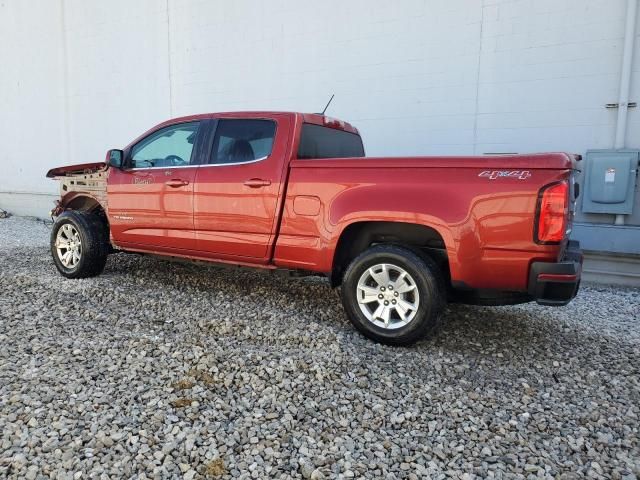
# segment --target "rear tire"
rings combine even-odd
[[[446,302],[446,292],[442,275],[436,263],[427,256],[423,256],[409,249],[393,245],[379,245],[368,249],[352,261],[344,275],[341,290],[342,302],[349,319],[358,330],[367,337],[377,342],[392,345],[409,345],[434,332],[437,326]]]
[[[67,278],[76,279],[92,277],[100,274],[105,266],[109,248],[108,229],[103,219],[97,215],[80,211],[65,211],[57,218],[53,226],[50,242],[50,248],[54,263],[60,274]]]

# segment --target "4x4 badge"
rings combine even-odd
[[[478,176],[483,178],[487,178],[493,180],[506,177],[509,178],[513,178],[521,180],[525,180],[531,177],[532,175],[529,171],[525,171],[514,170],[510,171],[485,171],[481,172]]]

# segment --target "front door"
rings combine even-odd
[[[197,153],[201,134],[200,121],[170,125],[153,132],[138,142],[127,153],[126,166],[123,170],[111,169],[108,182],[109,219],[114,242],[118,245],[135,248],[166,251],[195,249],[195,237],[193,219],[193,193],[198,160]]]
[[[241,259],[249,262],[260,263],[266,261],[271,243],[275,235],[277,212],[283,188],[285,159],[292,126],[288,116],[275,116],[270,119],[254,119],[224,118],[218,120],[208,162],[198,169],[194,193],[194,221],[197,249],[212,257]]]

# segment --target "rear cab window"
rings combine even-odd
[[[246,163],[265,159],[271,154],[276,130],[276,122],[271,120],[253,119],[220,119],[217,124],[209,164],[216,164],[220,165]]]
[[[364,157],[365,153],[361,137],[357,134],[337,129],[309,123],[303,123],[302,128],[300,142],[297,155],[299,159],[342,158]]]

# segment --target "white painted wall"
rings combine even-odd
[[[320,111],[332,93],[337,94],[328,114],[350,121],[361,129],[369,155],[454,154],[564,150],[581,153],[590,148],[608,148],[613,145],[616,111],[605,109],[603,104],[617,102],[626,0],[334,0],[321,2],[237,0],[233,1],[183,0],[0,0],[0,163],[5,166],[0,177],[0,207],[21,214],[47,215],[57,184],[43,177],[51,166],[101,160],[107,148],[121,146],[157,122],[181,114],[246,109]],[[630,108],[626,146],[640,148],[640,111]],[[637,31],[631,101],[640,101],[640,27]]]

